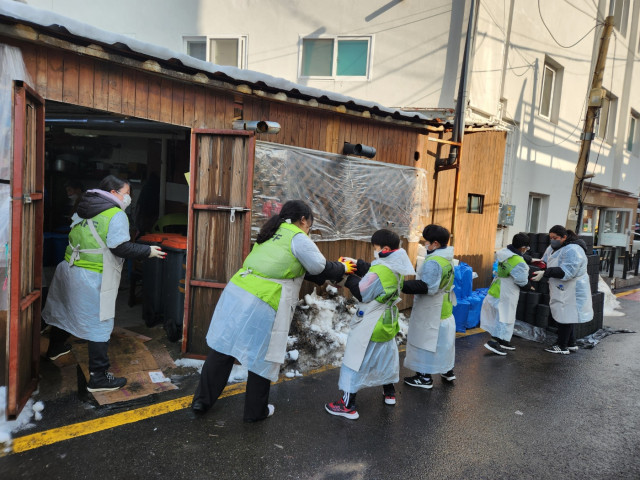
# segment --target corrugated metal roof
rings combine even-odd
[[[386,107],[374,102],[358,99],[337,93],[301,85],[284,79],[258,72],[229,66],[222,66],[199,60],[186,54],[173,51],[167,48],[144,42],[121,34],[113,33],[61,15],[11,0],[0,0],[0,20],[30,25],[38,30],[45,30],[51,35],[66,38],[72,37],[76,43],[97,44],[109,51],[144,61],[151,59],[170,69],[190,73],[205,73],[207,76],[237,85],[245,84],[252,88],[271,93],[283,93],[290,99],[315,100],[320,104],[336,106],[342,105],[351,110],[362,112],[367,111],[376,116],[390,116],[395,119],[430,125],[453,122],[454,109],[444,109],[422,110],[418,112]]]

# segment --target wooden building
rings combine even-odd
[[[250,247],[250,215],[255,144],[258,140],[340,154],[345,141],[375,146],[377,161],[421,168],[428,172],[428,204],[434,206],[426,215],[427,220],[450,228],[455,220],[454,243],[457,258],[470,264],[479,275],[476,286],[487,286],[491,277],[506,133],[490,129],[466,130],[461,159],[453,166],[436,169],[439,159],[447,159],[451,125],[435,117],[391,110],[331,94],[283,85],[270,77],[232,75],[229,69],[212,65],[202,69],[178,56],[159,56],[154,49],[145,52],[140,43],[123,36],[107,43],[102,35],[76,34],[77,24],[62,25],[60,18],[29,17],[35,9],[19,4],[10,11],[0,10],[0,44],[19,49],[31,82],[16,84],[12,188],[14,200],[9,276],[11,284],[8,315],[9,348],[8,357],[9,414],[16,414],[29,396],[37,380],[41,279],[44,188],[54,159],[44,158],[49,144],[67,148],[75,141],[79,147],[105,131],[107,122],[133,125],[127,133],[156,141],[144,151],[146,174],[156,171],[169,183],[160,185],[162,194],[167,187],[167,212],[172,208],[168,190],[185,183],[181,173],[190,170],[187,273],[183,352],[202,356],[207,348],[204,339],[216,301],[229,278],[240,266]],[[317,244],[329,259],[342,255],[369,258],[372,250],[367,242],[344,240]],[[270,135],[231,130],[234,119],[277,121],[281,131]],[[74,121],[65,125],[67,129],[56,138],[55,120]],[[236,222],[229,223],[229,208],[235,208]],[[410,255],[415,255],[416,242],[407,245]],[[98,161],[91,173],[101,172]],[[31,115],[31,103],[39,114]],[[123,144],[128,137],[120,133]]]

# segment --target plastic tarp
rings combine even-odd
[[[30,79],[25,67],[20,49],[0,43],[0,284],[0,310],[6,310],[8,298],[8,272],[7,268],[9,259],[11,206],[10,197],[10,187],[12,160],[12,110],[13,80],[22,80],[31,84]]]
[[[278,213],[283,203],[288,200],[301,199],[309,203],[314,213],[312,236],[314,241],[353,240],[370,240],[371,235],[378,229],[387,228],[412,241],[418,241],[427,219],[428,202],[427,187],[427,172],[423,169],[266,142],[257,142],[255,154],[254,183],[254,195],[252,215],[252,232],[255,237],[261,225],[272,215]]]

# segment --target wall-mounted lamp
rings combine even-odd
[[[364,156],[368,158],[373,158],[376,154],[376,149],[373,147],[361,144],[352,144],[345,141],[343,149],[343,154],[347,155],[351,155]]]
[[[239,130],[254,131],[257,133],[275,134],[279,133],[281,128],[280,124],[276,122],[266,121],[254,121],[238,120],[233,122],[233,130]]]

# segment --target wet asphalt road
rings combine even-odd
[[[449,385],[435,377],[433,389],[425,391],[398,384],[398,404],[394,407],[383,405],[381,389],[367,389],[358,394],[359,421],[351,421],[326,414],[322,403],[337,399],[337,369],[272,386],[270,399],[277,406],[274,417],[253,425],[241,422],[244,394],[222,399],[203,419],[193,420],[186,409],[91,435],[0,458],[0,478],[77,479],[84,478],[275,479],[640,479],[640,333],[611,335],[594,348],[566,356],[545,353],[541,345],[514,337],[517,350],[505,357],[494,356],[483,348],[484,334],[457,339],[455,385]],[[620,299],[627,316],[605,318],[606,327],[640,329],[640,302]],[[58,425],[82,406],[61,405]],[[94,414],[86,409],[77,418],[88,419]]]

